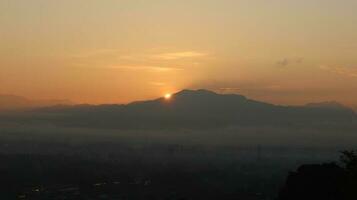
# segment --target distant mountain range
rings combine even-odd
[[[344,127],[356,124],[357,118],[355,112],[351,109],[335,102],[315,103],[302,106],[280,106],[249,99],[241,95],[235,94],[219,94],[206,90],[183,90],[175,94],[170,99],[160,98],[154,100],[135,102],[125,105],[90,105],[58,106],[36,109],[35,113],[45,114],[47,120],[58,125],[74,127],[128,129],[170,129],[215,128],[235,126],[264,127],[293,127],[297,128],[302,127]]]
[[[32,109],[35,108],[52,106],[57,105],[73,105],[73,102],[72,102],[68,100],[31,100],[24,97],[12,95],[0,95],[0,111],[8,111]]]

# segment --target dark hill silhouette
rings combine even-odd
[[[334,163],[330,163],[328,164],[317,164],[303,165],[298,168],[296,172],[290,172],[290,173],[287,179],[286,184],[280,193],[279,200],[297,200],[304,199],[308,200],[327,199],[335,200],[340,199],[346,199],[342,197],[342,188],[341,186],[344,180],[345,173],[343,169]]]
[[[154,100],[135,102],[125,105],[96,105],[60,106],[41,109],[35,111],[40,113],[55,114],[51,121],[58,124],[70,126],[88,127],[109,128],[130,129],[151,128],[155,129],[176,128],[215,128],[231,126],[287,126],[291,127],[340,126],[344,126],[355,122],[357,118],[355,113],[350,109],[330,109],[330,107],[320,106],[280,106],[252,100],[237,94],[219,94],[206,90],[184,90],[172,95],[172,99],[159,98]]]
[[[341,165],[334,163],[317,164],[303,165],[298,168],[296,172],[290,172],[287,178],[286,182],[279,195],[278,200],[298,200],[302,199],[309,200],[325,199],[336,200],[353,200],[357,198],[357,193],[356,189],[357,185],[357,157],[356,152],[352,150],[353,151],[343,151],[340,157]]]

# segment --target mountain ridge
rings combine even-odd
[[[59,105],[75,105],[72,101],[64,99],[51,99],[35,100],[20,96],[8,94],[0,94],[0,111],[7,111],[22,110],[26,110],[43,107]]]
[[[34,112],[48,114],[53,116],[50,121],[59,125],[105,128],[124,129],[169,129],[173,128],[178,129],[185,128],[213,128],[235,126],[246,126],[255,127],[272,126],[315,127],[340,126],[348,126],[357,121],[357,115],[350,109],[332,109],[328,107],[320,106],[316,105],[312,106],[281,106],[249,99],[244,96],[236,94],[220,94],[206,90],[183,90],[172,95],[169,100],[163,97],[146,101],[139,101],[126,104],[65,106],[54,109],[49,108],[45,109],[38,109]]]

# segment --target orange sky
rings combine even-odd
[[[205,88],[224,93],[240,93],[253,98],[280,104],[302,104],[315,101],[334,100],[353,106],[357,105],[357,14],[355,10],[357,4],[356,0],[300,0],[273,0],[269,1],[253,0],[194,0],[190,1],[168,0],[145,1],[141,0],[61,0],[36,0],[32,1],[10,0],[0,0],[0,94],[13,94],[34,98],[69,99],[81,103],[120,103],[157,97],[186,88]]]

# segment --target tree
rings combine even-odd
[[[307,200],[325,199],[334,200],[357,200],[357,152],[353,150],[348,151],[342,151],[340,158],[341,165],[337,165],[336,163],[308,165],[303,165],[298,168],[296,172],[290,172],[285,185],[279,195],[279,200],[298,200],[302,199]]]
[[[357,168],[357,154],[355,150],[349,150],[351,151],[346,150],[341,152],[340,160],[342,163],[344,168],[349,172],[356,172]]]

